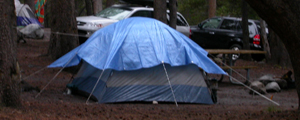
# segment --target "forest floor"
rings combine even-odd
[[[42,40],[27,39],[27,43],[18,43],[18,59],[21,69],[22,78],[33,86],[36,86],[43,90],[40,95],[37,91],[22,92],[21,96],[23,108],[19,109],[16,109],[4,107],[0,108],[0,119],[29,119],[33,120],[56,119],[89,119],[87,120],[96,119],[128,120],[155,119],[171,120],[194,119],[213,120],[226,119],[230,120],[237,119],[245,120],[246,119],[255,119],[260,120],[271,119],[275,120],[284,119],[289,119],[293,120],[298,119],[300,114],[297,110],[298,106],[298,98],[296,89],[286,89],[276,93],[269,93],[265,94],[265,98],[270,98],[279,104],[279,106],[260,96],[249,94],[249,89],[243,86],[230,83],[228,77],[224,78],[223,82],[219,83],[217,94],[218,94],[218,101],[215,105],[192,104],[180,104],[177,106],[173,103],[160,103],[156,104],[148,103],[131,103],[109,104],[98,104],[92,101],[86,104],[86,97],[66,94],[66,86],[71,80],[72,74],[64,71],[59,74],[54,78],[60,69],[45,69],[47,65],[53,62],[49,57],[45,56],[46,55],[49,43],[49,35]],[[277,76],[281,76],[291,69],[267,64],[263,62],[258,62],[239,60],[235,64],[252,65],[256,65],[260,68],[250,70],[251,82],[264,75],[271,74]],[[243,75],[246,75],[245,70],[237,70],[237,72]],[[232,75],[243,82],[245,82],[236,74]]]

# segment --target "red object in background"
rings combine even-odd
[[[44,6],[46,2],[46,0],[35,0],[35,7],[36,11],[35,9],[35,14],[41,24],[43,24],[44,20]]]

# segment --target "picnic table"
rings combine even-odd
[[[232,59],[232,54],[266,54],[266,51],[254,50],[240,50],[222,49],[205,49],[208,53],[209,54],[222,54],[222,63],[223,64],[219,65],[223,70],[227,70],[228,72],[229,78],[231,83],[237,84],[241,84],[232,80],[232,70],[235,69],[245,69],[247,73],[246,78],[246,82],[249,82],[250,76],[250,69],[257,68],[259,67],[257,66],[234,66],[234,61]],[[226,65],[226,54],[228,57],[229,62]],[[223,79],[223,75],[222,77],[219,79]]]

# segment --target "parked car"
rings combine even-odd
[[[243,41],[242,22],[241,18],[231,17],[214,17],[209,19],[208,19],[195,26],[191,26],[191,33],[192,31],[191,39],[201,46],[202,47],[206,49],[231,49],[238,50],[243,49]],[[249,19],[248,22],[249,31],[249,35],[250,49],[253,50],[263,50],[263,46],[260,37],[260,28],[259,21]],[[260,54],[252,55],[252,59],[259,61],[263,60],[265,56]],[[240,55],[239,54],[235,54],[232,59],[234,60],[238,59]]]
[[[101,11],[94,16],[84,16],[78,17],[76,18],[77,22],[78,31],[80,43],[82,43],[86,41],[88,37],[89,37],[96,31],[102,28],[118,21],[124,19],[131,17],[139,16],[142,17],[149,17],[153,18],[153,13],[154,9],[153,8],[140,6],[136,7],[129,5],[114,5],[110,7]],[[177,13],[177,23],[176,30],[180,32],[189,37],[190,37],[191,33],[189,24],[183,16],[183,15],[178,12]],[[167,15],[167,18],[169,18],[169,15]]]

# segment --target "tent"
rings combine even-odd
[[[168,102],[174,102],[174,99],[168,83],[164,69],[163,65],[159,65],[151,68],[129,71],[120,71],[106,70],[103,74],[96,88],[93,93],[92,99],[97,101],[100,103],[128,102],[133,101],[144,101],[149,102],[153,101]],[[213,104],[210,92],[199,69],[196,65],[192,64],[184,66],[171,67],[169,64],[166,64],[166,68],[177,102],[186,103],[194,103]],[[85,62],[84,62],[80,70],[76,76],[72,83],[69,87],[73,90],[72,92],[86,96],[88,97],[97,81],[98,78],[101,74],[103,72]]]
[[[18,34],[19,36],[24,35],[25,37],[36,38],[42,38],[44,33],[44,30],[41,28],[43,27],[34,14],[28,5],[24,4],[21,4],[19,0],[15,0],[15,9],[17,20],[17,26]]]
[[[137,17],[132,17],[107,26],[95,32],[87,41],[60,58],[48,66],[48,68],[61,67],[68,67],[76,65],[82,62],[81,67],[71,84],[74,91],[77,91],[85,94],[101,103],[129,102],[136,101],[145,101],[174,102],[192,103],[213,104],[208,87],[204,80],[202,73],[199,69],[199,67],[209,73],[222,74],[226,74],[220,67],[207,57],[207,52],[187,37],[181,33],[161,22],[151,18]]]
[[[15,5],[17,20],[17,26],[26,26],[30,24],[39,24],[37,25],[41,26],[40,22],[37,20],[35,16],[30,7],[26,4],[21,4],[19,0],[15,0]]]

